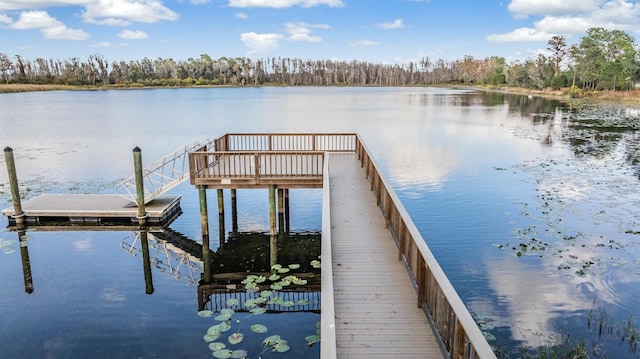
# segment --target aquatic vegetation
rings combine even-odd
[[[226,307],[217,312],[210,310],[202,310],[197,313],[199,317],[208,318],[212,317],[219,323],[209,327],[203,338],[215,358],[248,358],[249,350],[241,348],[232,349],[244,342],[246,336],[263,334],[268,335],[262,340],[260,351],[256,354],[259,359],[268,353],[285,353],[291,349],[287,340],[276,334],[269,334],[270,330],[267,325],[255,322],[262,315],[269,312],[269,306],[291,307],[296,306],[302,310],[312,304],[308,298],[303,298],[296,301],[290,299],[283,290],[290,287],[307,285],[307,281],[293,274],[281,276],[301,267],[297,263],[286,266],[276,264],[271,267],[271,272],[270,276],[251,274],[247,275],[240,283],[244,285],[244,290],[247,295],[243,303],[235,297],[226,299]],[[316,334],[306,336],[305,340],[310,348],[315,343],[320,342],[320,322],[316,322]],[[226,341],[231,348],[220,340],[221,338]]]

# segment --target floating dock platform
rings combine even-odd
[[[44,194],[22,203],[24,220],[27,225],[38,226],[138,226],[138,208],[130,200],[115,194]],[[157,196],[145,206],[148,225],[165,226],[169,224],[182,213],[180,206],[181,195],[167,195]],[[2,210],[2,213],[8,217],[10,226],[16,226],[15,213],[13,207]]]

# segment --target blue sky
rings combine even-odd
[[[493,1],[479,0],[0,0],[0,51],[12,57],[17,54],[29,59],[41,58],[66,59],[74,57],[85,59],[92,54],[100,54],[110,61],[164,58],[182,60],[208,53],[212,58],[227,57],[293,57],[303,59],[359,60],[380,63],[405,63],[427,57],[433,61],[461,59],[466,55],[481,58],[496,55],[506,58],[508,63],[534,57],[546,49],[548,40],[555,35],[564,35],[569,44],[577,42],[591,26],[624,30],[636,39],[640,31],[640,3],[626,0],[527,0]]]

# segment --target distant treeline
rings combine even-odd
[[[548,43],[549,57],[541,53],[535,58],[508,64],[503,57],[495,56],[479,60],[469,55],[455,61],[435,60],[425,57],[419,61],[402,64],[380,64],[360,61],[306,60],[276,57],[260,59],[222,57],[216,60],[205,54],[185,60],[143,58],[139,60],[108,62],[102,55],[96,54],[85,60],[75,58],[60,60],[37,58],[31,61],[17,54],[12,58],[0,51],[0,73],[2,81],[8,84],[27,84],[154,86],[228,85],[237,86],[286,85],[406,86],[448,84],[468,84],[505,85],[537,89],[552,88],[557,89],[569,87],[574,91],[587,90],[627,90],[635,87],[640,77],[640,65],[637,47],[633,38],[623,31],[591,28],[578,44],[567,48],[564,36],[553,36]]]

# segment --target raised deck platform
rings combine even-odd
[[[138,226],[137,207],[127,199],[115,194],[44,194],[22,203],[22,207],[26,224],[37,226],[47,225],[68,226]],[[180,203],[181,195],[162,195],[147,204],[146,209],[148,216],[147,221],[148,225],[166,225],[170,223],[181,213]],[[5,208],[2,213],[8,217],[10,226],[15,225],[14,208]]]

